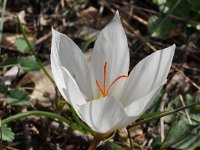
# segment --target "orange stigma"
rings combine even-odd
[[[104,83],[103,88],[103,90],[101,87],[98,81],[99,80],[96,80],[96,84],[102,95],[104,97],[108,95],[108,93],[113,85],[115,83],[117,83],[115,82],[122,78],[126,78],[129,76],[123,75],[119,76],[111,82],[110,86],[109,84],[107,91],[106,88],[106,80],[107,70],[106,72],[107,68],[106,70],[107,66],[107,62],[105,62],[104,65],[104,76],[103,81],[104,79],[103,85]]]

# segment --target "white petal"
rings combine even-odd
[[[116,100],[112,97],[108,96],[101,99],[99,99],[90,101],[86,104],[80,106],[79,114],[81,115],[83,120],[94,130],[97,132],[102,133],[110,132],[115,130],[118,124],[122,122],[127,116],[124,111],[122,105]]]
[[[62,66],[66,68],[73,77],[75,80],[81,91],[87,98],[87,99],[91,99],[93,96],[92,97],[91,79],[90,74],[89,67],[85,58],[82,52],[78,47],[70,38],[65,35],[60,33],[57,31],[53,29],[52,30],[52,40],[51,57],[58,63]]]
[[[159,87],[153,90],[143,97],[133,101],[133,102],[128,105],[125,109],[126,113],[130,116],[139,116],[136,118],[139,118],[142,113],[151,105],[153,101],[160,92],[162,88],[162,87],[163,86]]]
[[[51,54],[51,66],[52,72],[54,79],[55,82],[62,96],[66,99],[67,99],[63,91],[64,88],[66,88],[64,79],[65,79],[63,76],[62,70],[62,66],[53,58],[55,57],[52,57],[52,55],[53,51]]]
[[[78,109],[79,107],[77,106],[82,105],[87,103],[85,99],[80,90],[75,81],[71,75],[66,68],[63,67],[62,70],[63,76],[64,78],[65,88],[62,89],[65,96],[67,100],[73,107],[76,111],[78,114]]]
[[[135,101],[134,101],[130,104],[124,109],[126,113],[127,116],[124,117],[123,120],[114,126],[113,129],[119,129],[128,125],[132,123],[138,119],[142,114],[142,113],[146,111],[152,103],[155,98],[159,93],[162,88],[162,86],[157,89],[153,90],[145,96]]]
[[[122,75],[126,75],[128,74],[129,64],[129,51],[127,42],[127,38],[124,31],[123,27],[121,23],[119,15],[117,11],[113,19],[100,33],[95,44],[94,49],[92,55],[92,69],[94,74],[94,78],[92,83],[95,83],[95,80],[98,80],[102,88],[103,86],[103,79],[104,71],[103,73],[104,63],[107,62],[107,88],[111,83],[111,82],[119,76]],[[113,96],[117,97],[124,83],[125,79],[120,79],[120,80],[116,82],[114,86],[112,87],[110,92],[117,94]],[[100,92],[97,88],[96,84],[93,84],[93,94],[96,98],[100,96]]]
[[[77,105],[80,105],[86,103],[86,101],[82,95],[76,83],[73,78],[67,70],[62,66],[61,65],[59,60],[57,56],[57,51],[51,51],[51,63],[52,73],[56,84],[60,92],[67,102],[68,101],[74,108],[75,106],[75,110],[77,110]],[[55,45],[54,44],[56,43],[52,43],[52,49],[53,49]]]
[[[129,76],[124,86],[123,92],[120,98],[121,101],[125,107],[127,106],[135,100],[136,100],[146,95],[152,90],[156,88],[161,86],[163,82],[165,82],[170,69],[175,49],[175,45],[173,45],[165,49],[157,51],[140,61],[132,71]]]

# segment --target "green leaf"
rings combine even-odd
[[[190,108],[189,110],[189,114],[192,119],[199,123],[200,123],[200,110],[197,108],[200,107],[199,105],[197,105],[195,106]]]
[[[91,44],[95,42],[97,38],[97,36],[100,34],[96,34],[94,35],[88,39],[88,40],[83,43],[82,42],[81,49],[84,51],[82,52],[86,52],[86,51],[90,45]]]
[[[12,142],[14,139],[15,134],[10,130],[12,129],[6,126],[8,125],[4,125],[1,127],[2,135],[2,139],[3,141]]]
[[[25,53],[29,52],[29,48],[27,42],[23,39],[25,38],[19,38],[18,40],[17,38],[15,45],[16,43],[16,46],[17,50],[23,53]],[[31,46],[34,47],[35,43],[33,42],[31,42]]]
[[[198,12],[200,8],[200,1],[198,0],[187,0],[188,2],[191,6],[191,8],[193,8],[197,10]]]
[[[180,31],[184,30],[185,26],[186,25],[179,22],[180,21],[172,20],[173,19],[169,18],[169,15],[177,16],[186,19],[188,19],[188,16],[190,11],[190,7],[187,1],[183,0],[176,0],[178,1],[170,0],[153,0],[153,2],[157,4],[160,10],[164,15],[158,16],[151,16],[148,22],[148,27],[152,37],[161,38],[163,38],[176,34],[176,32],[180,32]]]
[[[110,141],[107,141],[106,144],[110,146],[113,150],[124,150],[122,147]]]
[[[163,113],[164,112],[152,112],[148,113],[149,112],[142,114],[139,119],[140,120],[146,119],[151,117],[156,116]]]
[[[192,119],[195,121],[194,124],[195,122],[200,123],[200,110],[198,110],[198,106],[200,105],[196,105],[192,107],[191,107],[188,109],[191,120]],[[197,102],[196,101],[196,96],[195,95],[187,94],[186,95],[184,98],[184,102],[185,100],[186,105],[193,103]]]
[[[0,96],[3,95],[7,94],[8,90],[8,87],[4,84],[0,84]]]
[[[162,144],[162,147],[166,145],[170,144],[177,140],[178,138],[182,136],[186,133],[190,131],[193,127],[193,126],[189,124],[185,117],[181,117],[173,123],[169,129]]]
[[[8,98],[7,100],[6,98],[6,103],[13,105],[24,106],[24,105],[28,105],[29,103],[29,101],[25,99],[19,100],[21,99],[12,98]]]
[[[6,98],[6,103],[13,105],[18,105],[20,106],[29,104],[30,97],[29,97],[27,92],[23,90],[15,89],[10,92],[10,96],[7,100]]]
[[[192,130],[191,129],[191,134],[189,135],[185,138],[173,146],[173,148],[181,150],[198,150],[200,147],[200,130],[198,126],[197,128],[196,128]]]
[[[174,25],[171,20],[168,19],[160,16],[153,16],[149,18],[148,23],[148,29],[152,37],[159,38],[164,38],[170,35],[170,31],[172,31],[174,27]]]
[[[21,67],[24,71],[39,71],[40,70],[40,66],[38,64],[35,59],[26,57],[23,57],[19,59],[19,63]]]
[[[153,0],[154,3],[158,5],[160,11],[165,14],[169,15],[169,14],[185,18],[187,17],[189,13],[190,7],[187,1],[185,0],[176,0],[178,1],[170,0]]]
[[[164,117],[164,122],[170,124],[174,122],[177,118],[176,114],[172,115],[169,115]]]
[[[193,107],[193,109],[200,112],[200,105],[197,105]]]
[[[18,64],[18,58],[16,57],[8,57],[7,59],[3,61],[0,65],[0,67],[10,67]]]

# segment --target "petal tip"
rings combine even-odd
[[[52,36],[55,37],[59,32],[52,27],[51,29],[52,31]]]
[[[115,15],[119,15],[119,11],[118,9],[115,13]]]
[[[175,51],[176,45],[176,44],[174,44],[171,46]]]
[[[115,13],[114,20],[116,18],[120,20],[120,17],[118,9]]]

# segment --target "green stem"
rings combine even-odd
[[[132,123],[132,125],[127,126],[127,129],[129,129],[138,125],[141,125],[148,122],[152,121],[156,119],[158,119],[165,116],[172,115],[176,113],[185,109],[187,109],[193,106],[198,105],[200,104],[200,101],[197,101],[197,102],[190,104],[186,106],[175,109],[171,111],[161,113],[161,114],[151,117],[145,119],[137,122]]]
[[[130,146],[131,150],[133,150],[133,146],[131,136],[130,131],[126,126],[127,134],[128,132],[128,137],[130,144]]]
[[[93,140],[88,149],[89,150],[95,150],[101,141],[101,139],[95,136]]]
[[[25,112],[14,115],[7,118],[1,121],[1,125],[7,124],[14,121],[22,118],[25,117],[34,115],[35,116],[44,116],[50,118],[55,119],[59,121],[67,124],[70,125],[72,124],[71,121],[70,121],[67,119],[54,113],[41,111],[27,111],[29,112]]]
[[[20,31],[22,32],[24,40],[25,40],[31,52],[34,56],[38,64],[41,68],[45,74],[54,85],[55,85],[55,82],[54,81],[46,70],[44,66],[36,54],[36,53],[32,47],[27,37],[24,29],[21,22],[20,21],[19,17],[17,15],[17,21],[19,25]]]
[[[93,134],[94,138],[91,144],[88,149],[89,150],[95,150],[98,146],[102,139],[103,140],[109,138],[111,135],[112,137],[113,132],[101,133],[95,132],[97,131],[92,131],[92,136]]]
[[[0,45],[2,41],[3,27],[3,23],[4,21],[3,20],[5,13],[6,6],[7,0],[4,0],[3,3],[2,12],[1,16],[0,29]],[[0,55],[1,53],[1,46],[0,48]]]

